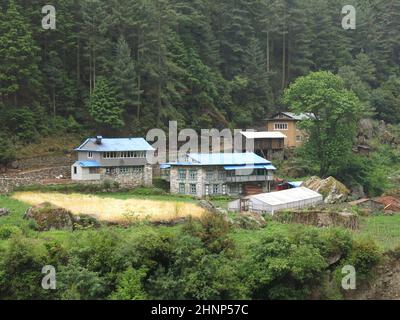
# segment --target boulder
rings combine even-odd
[[[211,212],[216,214],[227,215],[227,211],[221,208],[215,206],[209,201],[205,200],[201,200],[198,202],[198,206],[199,206],[207,211]]]
[[[351,195],[355,200],[361,199],[366,197],[363,186],[360,184],[354,184],[351,188]]]
[[[260,214],[247,212],[243,212],[239,214],[238,215],[235,220],[235,224],[241,228],[245,229],[254,230],[259,229],[263,227],[267,224],[265,220]]]
[[[329,177],[323,180],[318,177],[313,176],[309,179],[303,183],[303,186],[319,193],[323,195],[325,203],[330,204],[343,203],[348,199],[350,192],[345,185],[340,182],[333,177]]]
[[[9,213],[10,213],[8,209],[4,208],[0,208],[0,217],[3,216],[9,215]]]
[[[62,208],[56,206],[50,203],[43,203],[36,206],[29,208],[24,215],[24,219],[32,219],[36,221],[38,231],[61,230],[65,230],[72,231],[74,228],[74,217],[72,213]]]

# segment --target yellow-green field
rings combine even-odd
[[[204,213],[204,209],[201,208],[194,203],[190,203],[171,201],[165,201],[138,199],[118,199],[91,195],[73,194],[50,193],[32,192],[18,192],[13,195],[14,200],[15,199],[31,205],[37,205],[44,202],[48,202],[68,210],[75,215],[82,214],[93,216],[100,221],[120,223],[132,219],[148,220],[153,222],[162,221],[171,221],[190,216],[195,217],[199,217]]]

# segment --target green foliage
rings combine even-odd
[[[11,139],[4,134],[0,134],[0,168],[3,167],[7,168],[7,167],[10,163],[16,159],[16,154],[14,145],[11,143]]]
[[[319,166],[320,176],[325,176],[329,173],[331,169],[341,168],[346,162],[352,153],[353,140],[355,140],[356,128],[361,112],[361,105],[359,100],[353,92],[345,89],[343,80],[339,77],[329,72],[317,72],[304,77],[299,78],[285,91],[284,98],[285,103],[290,106],[291,110],[296,113],[313,113],[317,119],[302,121],[301,126],[305,129],[309,137],[304,146],[308,158],[316,162]]]
[[[223,251],[229,251],[233,247],[233,243],[228,235],[231,227],[229,223],[225,220],[223,216],[213,213],[207,212],[198,220],[189,219],[188,223],[185,225],[184,232],[195,237],[199,238],[206,247],[212,252],[217,254]]]
[[[91,115],[96,123],[104,128],[108,126],[115,129],[123,126],[124,124],[122,118],[122,111],[120,107],[114,91],[109,85],[106,80],[107,79],[102,78],[97,81],[96,86],[90,99],[89,107]]]
[[[39,49],[33,38],[30,26],[20,7],[15,0],[11,0],[8,4],[7,10],[1,14],[0,25],[0,95],[2,101],[12,103],[14,107],[18,106],[20,100],[29,101],[28,95],[34,93],[40,85],[40,72],[38,66]]]
[[[5,240],[11,238],[12,236],[21,234],[21,230],[19,227],[12,225],[1,225],[0,228],[0,240]]]
[[[0,267],[0,297],[8,299],[52,299],[48,291],[42,289],[41,284],[42,277],[41,270],[47,264],[45,259],[46,255],[45,250],[30,240],[21,236],[17,236],[12,239],[6,251],[1,254]]]
[[[111,295],[111,299],[116,300],[143,300],[147,297],[143,287],[143,280],[146,276],[146,270],[142,269],[136,270],[130,267],[124,272],[120,276],[117,283],[117,288],[115,292]]]

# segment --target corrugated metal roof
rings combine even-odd
[[[296,120],[300,120],[315,119],[315,115],[312,113],[304,113],[296,114],[292,112],[283,112],[281,113],[291,118]]]
[[[281,191],[260,194],[252,196],[247,197],[247,199],[256,199],[269,205],[281,205],[294,202],[311,199],[318,198],[323,199],[322,195],[314,191],[304,187],[295,188]]]
[[[280,132],[274,132],[265,131],[261,132],[241,132],[242,135],[248,139],[272,139],[283,138],[287,138],[287,136]]]
[[[195,153],[192,153],[187,156],[192,159],[196,163],[202,165],[235,165],[256,164],[270,164],[271,162],[259,156],[254,153],[213,153],[205,154]]]
[[[78,166],[86,168],[95,167],[100,167],[100,164],[98,162],[93,160],[94,161],[78,161],[73,164],[76,166]]]
[[[88,138],[82,145],[75,149],[77,151],[105,152],[122,151],[151,151],[155,149],[144,139],[142,138],[104,138],[101,140],[101,144],[96,144],[96,138]]]

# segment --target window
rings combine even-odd
[[[190,170],[189,173],[189,179],[192,180],[197,180],[197,170]]]
[[[190,184],[190,193],[192,194],[196,194],[197,193],[196,190],[197,192],[196,184]]]
[[[122,159],[127,158],[146,158],[146,152],[142,151],[124,151],[120,152],[104,152],[103,154],[103,158],[106,159],[111,159],[118,158]]]
[[[93,158],[93,153],[92,152],[88,152],[88,157],[89,159]]]
[[[99,172],[99,168],[95,168],[91,167],[93,168],[89,168],[89,174],[98,174]]]
[[[180,183],[179,186],[179,193],[181,194],[185,194],[185,184],[184,183]]]
[[[220,192],[220,186],[218,184],[214,184],[213,187],[213,194],[219,194]]]
[[[208,170],[206,173],[206,179],[210,181],[214,179],[214,171]]]
[[[178,176],[179,180],[186,180],[186,170],[184,169],[179,169],[178,172]]]
[[[218,174],[219,180],[225,180],[225,176],[226,176],[224,171],[219,171]]]
[[[130,170],[129,169],[131,168],[127,167],[120,167],[119,169],[119,173],[122,174],[128,174]]]
[[[116,173],[116,169],[114,168],[108,167],[110,168],[106,168],[106,174],[110,174],[108,175],[115,174]]]
[[[274,130],[288,130],[288,123],[274,123]]]
[[[77,167],[73,167],[74,173],[76,176],[77,172]]]
[[[302,142],[302,136],[298,135],[297,137],[296,135],[296,142]]]

